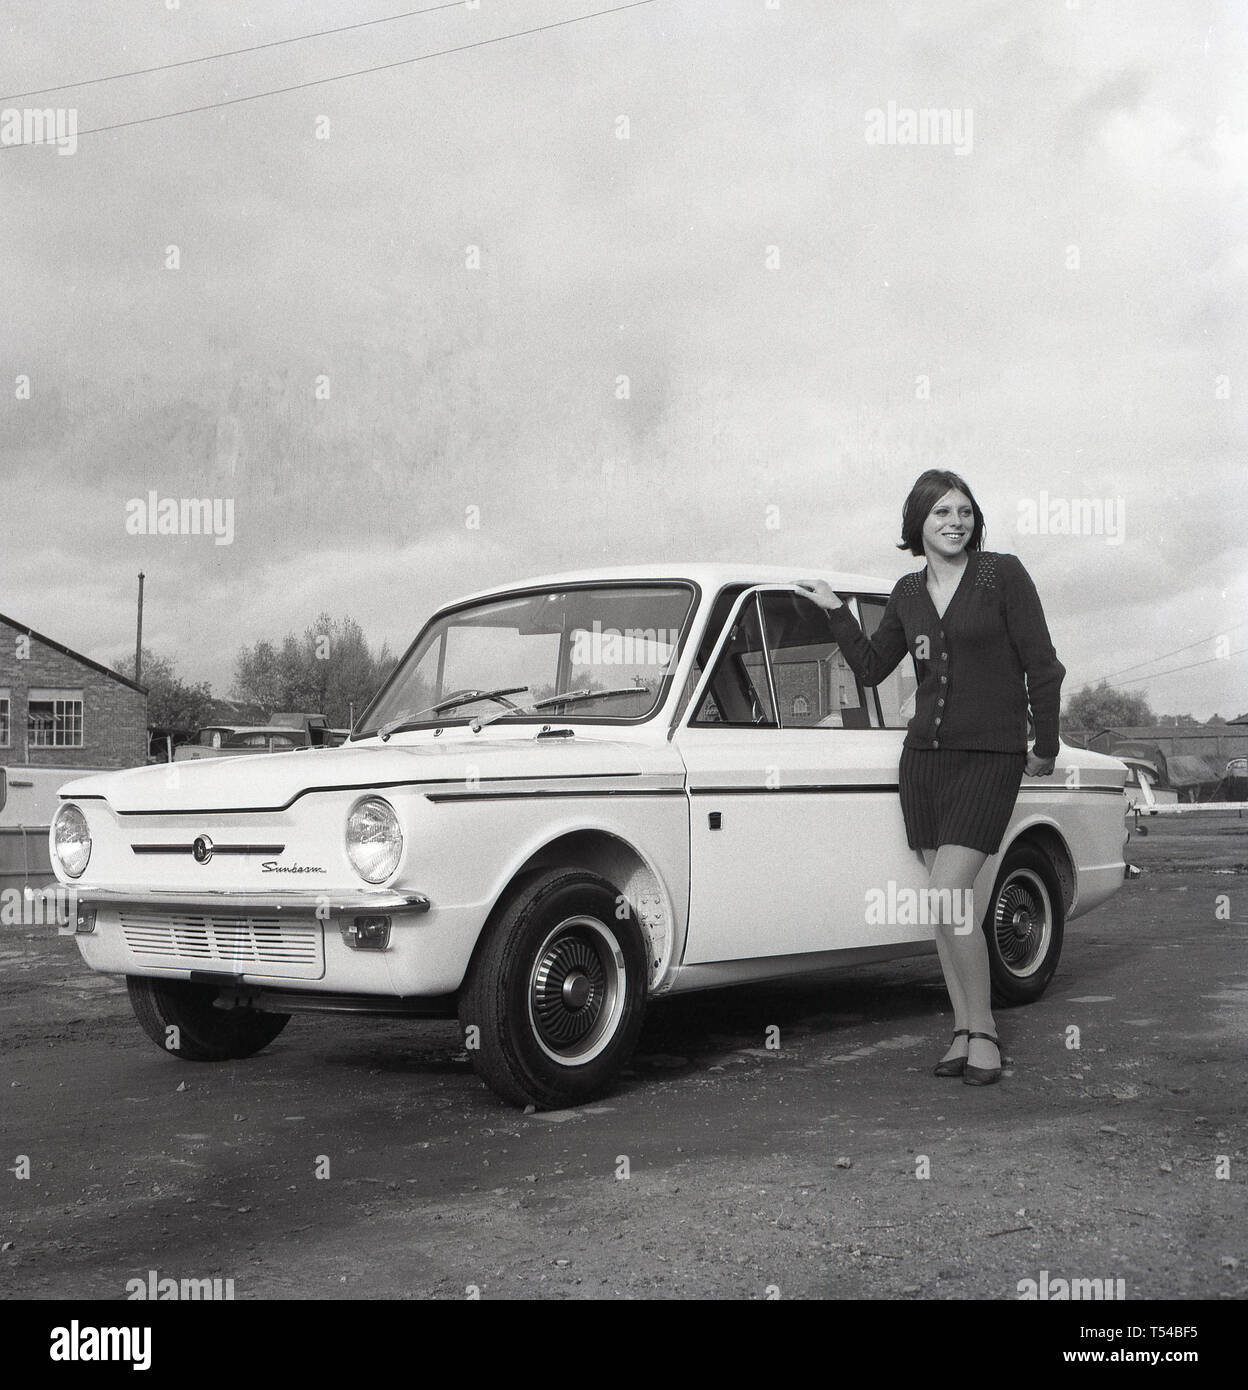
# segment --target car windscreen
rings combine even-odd
[[[680,640],[690,614],[695,592],[688,583],[665,583],[572,586],[531,591],[454,608],[431,622],[362,718],[352,737],[367,737],[396,725],[435,726],[501,714],[502,720],[549,719],[620,723],[648,718],[662,700],[679,656]],[[553,695],[575,694],[577,698],[531,711],[523,708]],[[437,712],[432,707],[458,697],[462,701]],[[489,699],[481,692],[501,692]]]

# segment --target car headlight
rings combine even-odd
[[[51,829],[52,848],[57,861],[70,878],[78,878],[87,867],[92,849],[92,842],[85,816],[74,803],[64,803],[54,817]]]
[[[398,817],[389,803],[379,798],[368,798],[358,803],[350,813],[347,824],[346,843],[348,856],[357,873],[367,882],[380,883],[389,877],[397,867],[403,850],[403,837]]]

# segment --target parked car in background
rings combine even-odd
[[[258,1052],[301,1010],[458,1017],[467,1050],[481,1076],[506,1101],[556,1107],[602,1095],[632,1052],[648,999],[935,951],[924,861],[906,845],[896,774],[916,672],[908,661],[876,688],[864,688],[842,658],[823,611],[795,586],[820,572],[731,563],[591,570],[487,590],[447,606],[427,621],[344,745],[309,757],[235,757],[96,776],[66,785],[50,837],[59,876],[77,889],[76,941],[91,968],[125,975],[138,1022],[156,1044],[186,1061],[225,1061]],[[1053,778],[1024,779],[1004,841],[977,881],[997,1001],[1024,1004],[1042,995],[1058,963],[1066,924],[1111,896],[1124,879],[1123,763],[1095,752],[1063,747]],[[822,572],[870,633],[881,622],[891,584],[850,573]]]
[[[193,761],[198,759],[266,752],[281,752],[299,748],[337,747],[346,739],[350,730],[330,728],[323,715],[275,714],[267,725],[211,725],[201,728],[193,741],[177,745],[173,752],[173,761]]]
[[[66,780],[92,775],[91,771],[11,764],[0,767],[0,888],[35,889],[55,884],[56,878],[49,856],[48,831],[59,804],[58,791]]]
[[[173,759],[177,762],[268,752],[288,751],[302,744],[291,729],[265,725],[261,726],[216,726],[198,731],[195,741],[178,745],[174,748]]]
[[[349,736],[350,730],[343,728],[331,728],[324,714],[311,714],[295,712],[275,712],[269,721],[274,728],[294,729],[307,746],[322,747],[338,746]]]

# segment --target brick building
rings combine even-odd
[[[120,768],[144,764],[147,759],[147,688],[0,613],[0,765],[57,768]]]

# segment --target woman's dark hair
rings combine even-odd
[[[959,475],[951,471],[931,469],[921,474],[914,484],[903,506],[901,541],[897,547],[917,556],[923,556],[922,529],[933,508],[942,496],[953,489],[963,493],[971,503],[975,525],[966,546],[967,551],[975,551],[980,549],[986,530],[983,515],[969,487]]]

